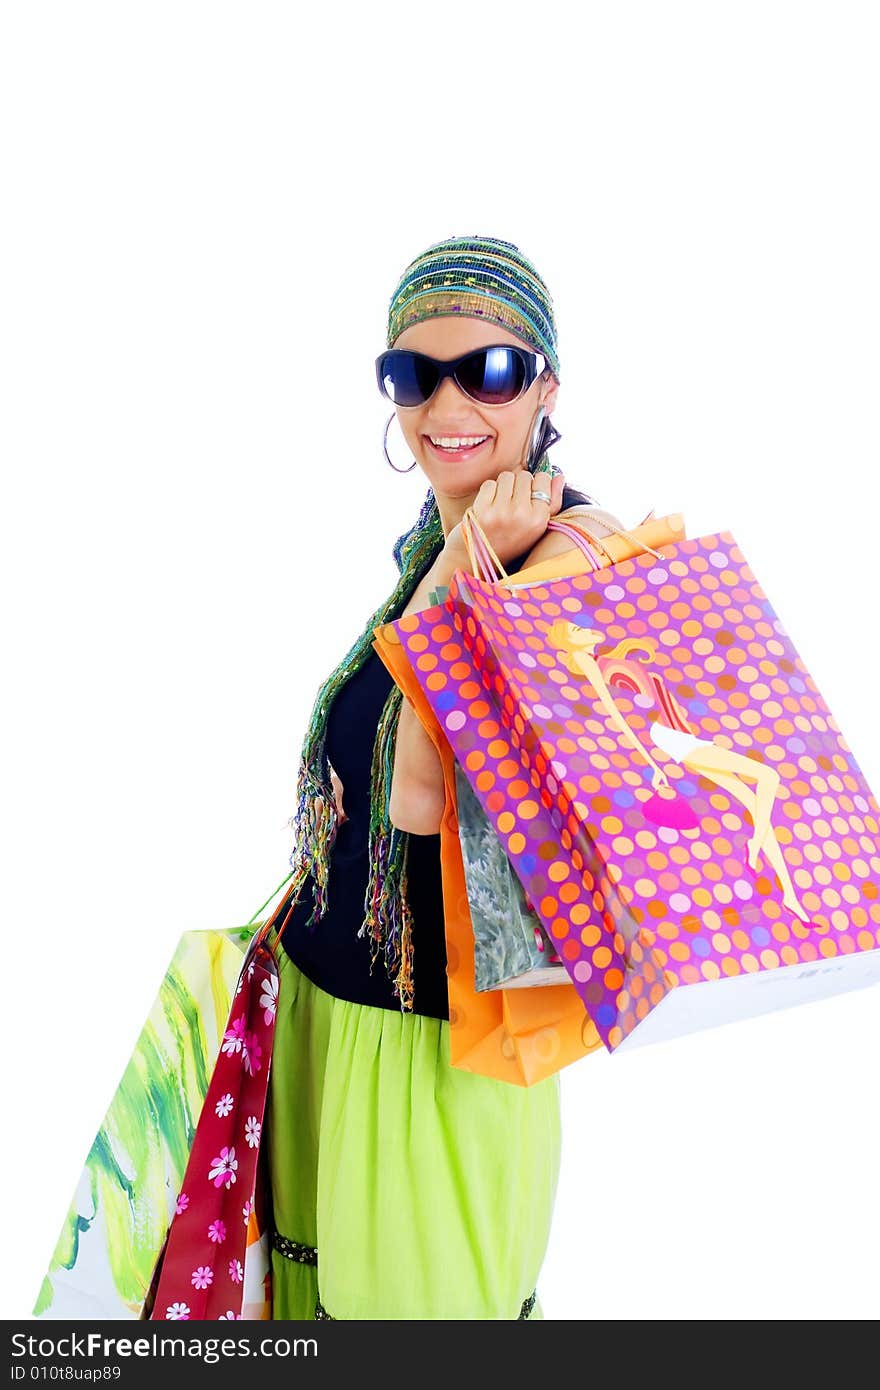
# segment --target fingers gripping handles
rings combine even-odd
[[[487,582],[506,581],[509,576],[477,519],[471,505],[462,516],[461,527],[467,550],[472,573]],[[566,520],[551,517],[546,529],[557,531],[567,536],[584,553],[594,570],[616,562],[599,539]],[[595,519],[603,526],[631,542],[637,552],[645,550],[661,559],[658,553],[629,532],[614,525],[603,516]],[[586,510],[580,508],[579,515],[591,515]],[[605,560],[598,558],[597,550],[602,552]]]

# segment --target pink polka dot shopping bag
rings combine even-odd
[[[877,802],[832,714],[731,533],[688,539],[681,533],[560,577],[551,568],[498,578],[486,562],[489,548],[472,514],[474,573],[457,570],[442,603],[387,625],[425,701],[438,738],[445,741],[491,824],[579,999],[583,1018],[607,1050],[621,1050],[872,984],[880,979],[880,818]],[[464,966],[473,991],[473,944]]]
[[[454,1067],[529,1087],[602,1046],[601,1036],[570,979],[536,988],[505,987],[480,991],[475,988],[475,934],[458,824],[456,746],[469,737],[465,725],[469,719],[486,733],[493,705],[453,622],[452,608],[442,604],[417,617],[436,619],[425,623],[425,635],[407,619],[375,628],[373,645],[422,722],[437,749],[444,770],[445,802],[440,838],[450,1017],[450,1061]],[[577,506],[555,516],[549,528],[563,531],[574,542],[571,550],[530,567],[519,575],[538,582],[583,573],[684,536],[683,517],[649,518],[627,533],[609,512]],[[459,730],[457,714],[445,730],[445,698],[431,698],[445,676],[441,665],[445,662],[463,700],[463,721]],[[415,642],[404,645],[412,632]],[[427,647],[436,641],[436,653]]]

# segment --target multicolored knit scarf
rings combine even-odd
[[[325,746],[328,715],[333,700],[345,683],[358,672],[372,653],[373,630],[381,623],[394,620],[402,614],[423,575],[430,568],[446,541],[433,492],[429,490],[416,525],[397,539],[393,554],[401,574],[393,593],[368,620],[362,633],[320,688],[315,701],[301,755],[297,789],[297,810],[290,822],[297,834],[290,862],[294,872],[287,894],[295,902],[310,873],[313,877],[313,909],[307,923],[318,922],[327,909],[330,850],[337,829],[338,815]],[[365,902],[365,918],[358,935],[369,935],[372,942],[371,966],[384,953],[386,971],[394,983],[403,1009],[413,1008],[413,964],[411,918],[407,900],[406,865],[408,834],[391,825],[389,810],[394,748],[403,693],[394,685],[382,710],[375,738],[371,771],[371,812],[369,834],[370,877]]]
[[[390,301],[387,346],[411,323],[440,314],[458,313],[498,321],[546,356],[558,378],[559,367],[551,299],[537,272],[513,244],[488,237],[451,238],[428,249],[406,268]],[[358,672],[371,654],[375,627],[401,616],[420,581],[444,546],[445,539],[436,500],[430,488],[416,524],[397,539],[392,552],[401,575],[392,594],[367,621],[365,628],[317,693],[301,755],[297,786],[297,811],[290,821],[296,836],[290,862],[293,872],[287,899],[295,903],[311,872],[313,879],[313,909],[307,923],[318,923],[327,909],[330,853],[339,820],[325,746],[329,708],[344,683]],[[408,834],[391,825],[389,810],[394,751],[402,694],[395,684],[384,705],[375,737],[371,773],[371,813],[369,835],[369,879],[365,900],[365,918],[358,934],[371,939],[371,967],[381,955],[403,1010],[412,1010],[414,996],[412,922],[408,901],[406,870]]]

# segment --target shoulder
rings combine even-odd
[[[510,569],[508,573],[515,573],[528,568],[543,561],[554,557],[572,549],[574,544],[571,538],[563,533],[548,529],[531,550],[517,560],[514,568]]]

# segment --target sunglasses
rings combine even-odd
[[[508,345],[496,345],[473,350],[455,359],[439,360],[411,350],[393,349],[384,352],[375,360],[379,390],[396,406],[412,408],[425,404],[447,376],[452,378],[460,390],[473,401],[488,406],[509,404],[524,393],[549,364],[543,355]]]

